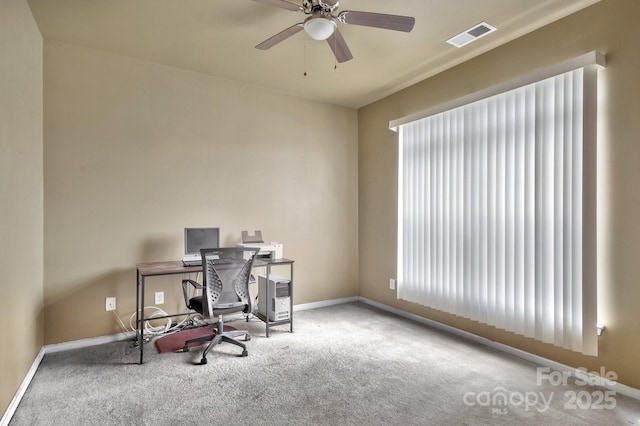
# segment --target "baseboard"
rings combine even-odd
[[[53,353],[76,349],[84,348],[103,344],[126,340],[134,338],[136,334],[135,331],[124,332],[112,335],[101,336],[56,344],[44,345],[45,353]]]
[[[304,304],[298,304],[293,307],[294,312],[297,311],[313,309],[331,306],[340,304],[356,302],[360,300],[355,296],[353,297],[341,298],[322,301],[316,302],[312,302]]]
[[[23,380],[17,391],[4,414],[0,420],[0,426],[8,426],[11,419],[35,374],[46,352],[44,347],[42,347],[32,364],[27,374]]]
[[[363,303],[417,322],[449,333],[495,349],[542,366],[548,367],[555,371],[568,372],[574,376],[577,369],[509,346],[456,328],[451,326],[416,315],[363,297],[356,298]],[[615,382],[611,385],[602,386],[605,388],[640,401],[640,390],[620,383]],[[591,379],[597,380],[599,376],[581,371],[582,376],[587,376]]]

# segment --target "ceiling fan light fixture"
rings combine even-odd
[[[304,24],[304,28],[308,35],[316,40],[325,40],[331,36],[334,32],[337,26],[334,20],[324,17],[311,17],[306,20]]]

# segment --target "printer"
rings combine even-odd
[[[263,259],[274,260],[283,258],[283,245],[279,243],[275,242],[266,243],[263,241],[261,231],[256,231],[254,236],[249,235],[247,231],[242,231],[242,243],[237,245],[241,247],[254,248],[258,248],[259,251],[256,257],[259,259]]]

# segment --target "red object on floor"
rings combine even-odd
[[[185,341],[195,338],[212,334],[215,332],[215,326],[206,326],[193,329],[186,330],[170,334],[162,337],[156,340],[155,343],[158,353],[165,353],[169,352],[182,351]],[[194,342],[189,345],[190,348],[210,343],[207,341],[205,342]],[[224,326],[225,331],[231,331],[236,329],[229,326]]]

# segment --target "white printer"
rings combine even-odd
[[[275,242],[266,243],[263,241],[261,231],[256,231],[254,236],[249,235],[247,231],[242,231],[242,243],[237,246],[252,248],[260,248],[256,258],[269,259],[279,259],[283,258],[283,245],[279,243]]]

